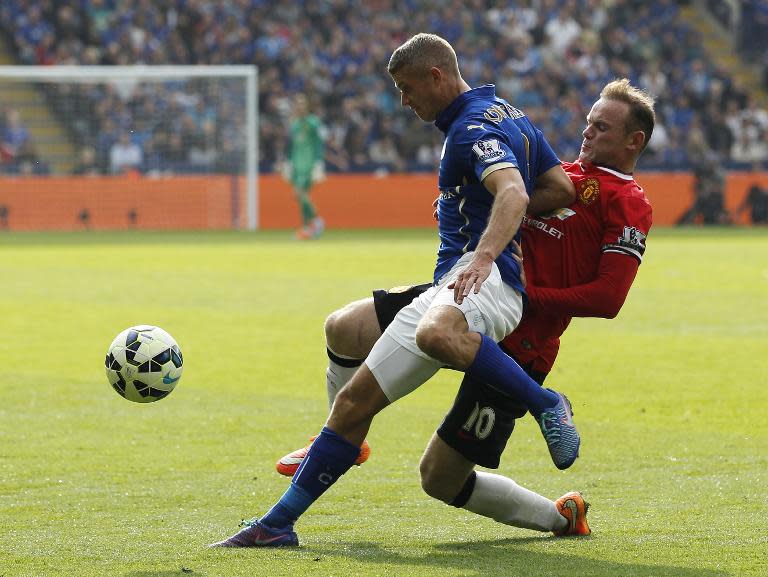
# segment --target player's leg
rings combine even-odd
[[[373,297],[350,303],[329,315],[325,322],[325,330],[328,365],[326,372],[326,387],[329,411],[332,407],[338,393],[351,378],[360,367],[376,341],[381,335]],[[285,476],[293,476],[306,456],[315,437],[309,438],[309,444],[299,449],[294,450],[280,458],[275,465],[277,472]],[[355,463],[359,465],[366,461],[370,454],[370,448],[366,441],[361,444],[361,452]]]
[[[469,294],[459,306],[453,299],[453,291],[446,288],[452,278],[463,266],[460,260],[448,276],[440,282],[438,291],[417,327],[415,342],[424,353],[483,382],[490,383],[526,405],[539,423],[554,463],[560,470],[568,467],[577,459],[580,439],[571,419],[570,403],[559,393],[541,387],[525,373],[517,363],[504,353],[497,343],[513,330],[522,316],[522,299],[519,293],[504,283],[495,265],[479,294]]]
[[[431,287],[431,284],[397,286],[387,290],[377,290],[373,292],[373,297],[353,302],[332,313],[325,321],[326,344],[329,363],[326,373],[326,387],[330,411],[338,392],[349,380],[361,365],[376,341],[390,324],[398,312]],[[308,452],[311,443],[315,437],[310,437],[310,444],[286,454],[277,461],[276,469],[280,474],[292,477]],[[355,464],[359,465],[367,461],[371,451],[370,447],[365,440],[361,446],[361,452]]]
[[[503,524],[546,532],[559,532],[567,529],[568,521],[558,511],[554,502],[519,485],[509,478],[496,474],[474,470],[475,464],[462,456],[434,434],[420,463],[422,486],[427,494],[446,503],[492,519]]]
[[[514,427],[515,420],[526,414],[527,407],[483,383],[474,381],[465,375],[453,406],[429,444],[420,464],[422,486],[427,494],[450,505],[465,509],[508,525],[542,531],[553,531],[556,535],[575,534],[585,535],[590,533],[586,520],[586,505],[578,493],[570,493],[554,502],[517,484],[511,479],[500,475],[474,470],[476,464],[495,469]]]
[[[329,364],[326,374],[327,392],[330,409],[338,392],[351,378],[362,363],[381,334],[382,330],[379,325],[374,304],[374,299],[371,297],[347,304],[327,317],[324,327]]]
[[[327,372],[327,390],[330,409],[338,392],[349,380],[368,355],[376,341],[391,323],[399,311],[428,289],[432,284],[422,284],[394,287],[388,290],[377,290],[373,292],[373,297],[353,302],[332,313],[325,321],[325,334],[329,364]]]
[[[212,546],[233,547],[290,545],[299,544],[292,527],[300,516],[338,480],[354,463],[360,452],[360,446],[375,415],[391,402],[409,393],[431,377],[441,367],[438,363],[401,346],[393,336],[401,340],[415,340],[414,329],[423,310],[412,305],[402,310],[396,320],[376,343],[366,361],[337,396],[327,423],[313,443],[294,476],[288,489],[274,506],[261,518],[253,521],[235,535]]]
[[[318,227],[316,222],[318,218],[316,209],[310,198],[309,193],[311,186],[311,172],[304,170],[298,170],[294,167],[292,174],[292,183],[295,197],[299,206],[302,226],[297,232],[297,238],[304,240],[317,237],[322,231],[322,226]]]
[[[233,536],[210,546],[215,547],[264,547],[298,545],[298,538],[293,530],[294,522],[318,499],[354,464],[360,453],[360,445],[375,414],[385,406],[388,402],[369,370],[364,365],[338,395],[327,424],[316,437],[294,475],[288,488],[276,503],[260,518],[247,522],[245,527]],[[343,431],[345,435],[333,430],[331,426]]]

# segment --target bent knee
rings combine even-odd
[[[351,303],[332,313],[326,318],[324,329],[327,345],[334,353],[352,358],[361,359],[365,358],[376,340],[381,333],[372,299],[367,299]]]
[[[443,330],[431,323],[421,324],[417,327],[416,336],[416,343],[420,350],[431,357],[442,361],[447,355],[450,350],[450,340],[452,335],[447,331]]]
[[[431,497],[447,504],[451,503],[461,490],[461,486],[457,486],[456,481],[427,459],[423,459],[420,463],[420,468],[421,486],[424,492]]]
[[[326,319],[324,328],[327,347],[336,354],[346,356],[353,358],[359,358],[358,352],[361,348],[360,337],[360,330],[353,321],[353,317],[344,309],[340,309],[330,314]]]
[[[343,354],[343,351],[338,351],[339,344],[343,342],[343,338],[346,330],[345,323],[345,316],[344,309],[333,311],[326,319],[324,325],[324,329],[327,345],[339,354]]]

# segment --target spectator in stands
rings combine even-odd
[[[713,103],[706,108],[708,120],[703,127],[705,132],[707,142],[709,143],[710,148],[722,158],[729,159],[734,141],[733,136],[721,108],[717,104]]]
[[[97,157],[95,147],[88,145],[81,147],[80,152],[79,160],[72,171],[72,175],[91,176],[95,176],[101,174],[102,172],[97,162]]]
[[[579,122],[571,122],[572,114],[583,119],[591,103],[581,102],[578,110],[571,110],[574,95],[589,94],[616,75],[634,78],[658,98],[659,120],[670,132],[670,146],[662,153],[643,156],[642,167],[686,168],[687,150],[677,144],[695,120],[710,134],[724,134],[720,126],[708,128],[713,104],[725,112],[734,142],[740,141],[741,112],[750,106],[741,82],[706,58],[697,30],[680,15],[679,3],[671,0],[521,0],[511,4],[480,2],[467,6],[457,0],[442,4],[422,3],[416,12],[393,2],[371,4],[347,1],[281,3],[240,1],[225,3],[208,1],[118,2],[107,0],[68,3],[3,0],[0,4],[0,27],[13,42],[20,62],[99,64],[254,64],[259,66],[260,142],[275,144],[260,151],[260,170],[275,171],[284,157],[284,139],[279,136],[287,127],[291,99],[298,93],[311,94],[319,106],[316,111],[338,143],[356,146],[336,155],[340,162],[328,164],[331,169],[364,171],[373,168],[372,145],[380,140],[379,125],[388,115],[396,120],[392,131],[397,149],[409,169],[430,170],[415,155],[426,143],[417,121],[396,110],[394,90],[381,82],[376,68],[390,50],[412,32],[430,29],[451,39],[464,58],[462,66],[471,85],[487,82],[503,70],[497,91],[528,111],[550,135],[555,129],[566,147],[580,140]],[[114,126],[131,129],[143,109],[134,98],[122,106],[104,86],[86,89],[58,88],[69,98],[80,95],[82,114],[69,114],[70,123],[88,126],[88,131],[73,127],[72,131],[97,143],[97,153],[107,167],[109,148],[117,138]],[[734,31],[752,62],[768,58],[768,3],[763,0],[740,1],[741,19],[734,12]],[[220,144],[229,148],[216,162],[233,168],[237,163],[237,147],[221,135],[242,133],[242,123],[216,117],[216,131]],[[749,134],[742,145],[728,147],[726,135],[713,145],[729,163],[732,149],[739,160],[751,159],[759,145]],[[165,119],[185,88],[156,92],[150,98],[156,105],[153,113]],[[215,108],[226,105],[242,110],[244,104],[229,92],[226,98],[200,103]],[[182,128],[176,123],[164,128],[166,141]],[[722,10],[722,1],[708,0],[713,10]],[[207,170],[202,163],[187,163],[189,169]],[[566,102],[569,110],[550,118]],[[158,169],[166,160],[155,154]],[[736,127],[729,111],[733,105]]]
[[[374,171],[383,174],[394,172],[404,172],[405,164],[396,147],[392,136],[385,134],[382,138],[375,140],[370,146],[369,152]]]
[[[765,162],[768,158],[768,143],[766,139],[767,132],[762,130],[757,122],[753,119],[746,115],[742,115],[740,121],[740,125],[731,150],[731,158],[735,162],[745,165],[759,164]]]
[[[143,153],[141,148],[131,140],[130,134],[125,131],[120,133],[118,141],[113,144],[109,151],[110,167],[111,174],[119,174],[131,170],[138,170],[142,163],[143,159]]]
[[[12,164],[18,162],[26,146],[28,146],[30,141],[30,134],[28,130],[22,122],[19,112],[16,109],[10,108],[5,111],[5,119],[4,126],[0,143],[0,155],[4,162]]]
[[[547,22],[544,27],[544,31],[548,47],[554,52],[555,57],[560,58],[564,56],[566,51],[570,46],[580,35],[582,31],[581,27],[574,17],[573,2],[566,2],[564,6],[557,10]]]
[[[47,31],[44,35],[39,44],[35,48],[35,63],[39,65],[52,65],[56,63],[56,38],[53,31]]]
[[[213,119],[205,119],[197,130],[191,136],[189,154],[189,163],[192,170],[208,172],[212,171],[217,161],[217,148],[216,141],[215,124]]]

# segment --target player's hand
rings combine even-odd
[[[292,173],[292,168],[290,162],[285,161],[280,164],[280,173],[283,179],[290,182]]]
[[[474,289],[474,295],[479,292],[484,282],[491,273],[493,262],[490,258],[474,253],[473,257],[469,263],[455,278],[446,288],[454,290],[454,299],[457,304],[461,304],[466,296]]]
[[[527,284],[523,262],[523,254],[521,245],[516,241],[512,241],[512,248],[513,258],[518,262],[520,270],[520,280],[524,289],[527,285]]]
[[[434,209],[433,214],[433,218],[435,221],[439,221],[438,212],[438,208],[437,210],[439,200],[439,196],[433,201],[432,205]]]
[[[316,162],[313,166],[311,177],[313,183],[318,183],[322,182],[326,180],[325,162],[321,160]]]

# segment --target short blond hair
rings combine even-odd
[[[391,56],[388,66],[389,75],[393,75],[404,67],[413,67],[419,69],[427,70],[434,66],[458,76],[459,72],[456,53],[450,43],[441,37],[434,34],[420,33],[413,36],[396,49]]]
[[[630,112],[625,127],[626,132],[642,131],[644,135],[644,143],[641,151],[645,149],[651,137],[655,124],[654,97],[645,91],[632,85],[626,77],[609,83],[601,91],[600,98],[624,102],[629,106]]]

